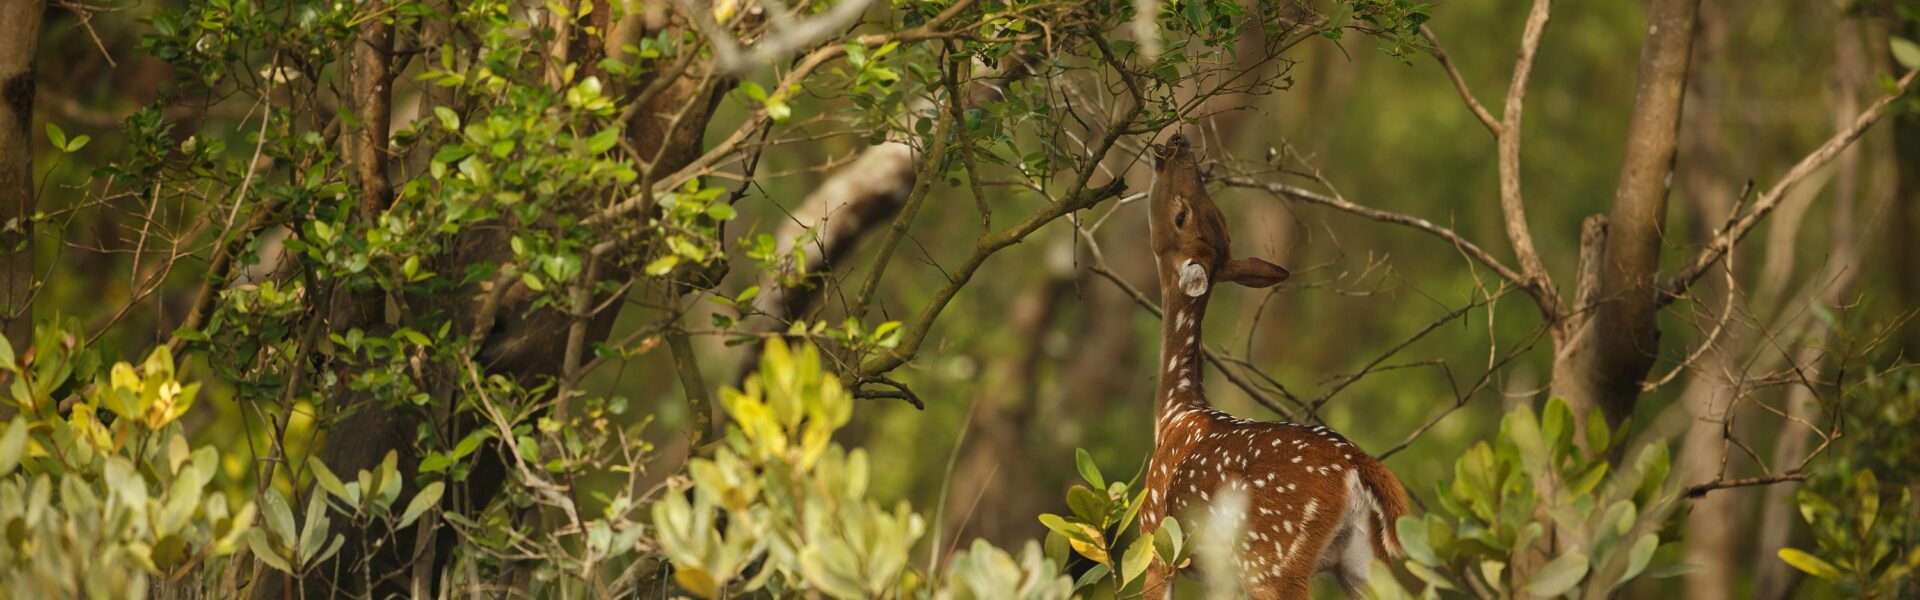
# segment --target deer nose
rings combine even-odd
[[[1172,135],[1169,141],[1169,143],[1180,148],[1189,148],[1190,144],[1188,139],[1183,133],[1177,132]]]

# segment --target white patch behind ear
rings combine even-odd
[[[1183,263],[1178,272],[1178,284],[1183,292],[1190,297],[1198,297],[1206,293],[1209,288],[1208,274],[1201,266],[1188,259]]]

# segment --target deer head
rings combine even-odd
[[[1155,146],[1155,177],[1150,196],[1150,237],[1157,264],[1161,288],[1168,298],[1180,296],[1196,300],[1209,294],[1216,282],[1231,282],[1255,288],[1269,287],[1287,279],[1290,274],[1286,269],[1258,258],[1233,258],[1230,251],[1230,240],[1224,218],[1206,191],[1188,137],[1176,132],[1166,144]]]

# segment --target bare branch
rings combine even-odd
[[[1226,177],[1219,180],[1228,186],[1264,190],[1272,194],[1332,208],[1381,222],[1403,225],[1424,231],[1450,243],[1475,260],[1487,266],[1502,278],[1515,284],[1525,286],[1526,279],[1486,251],[1449,228],[1438,226],[1425,219],[1364,206],[1350,202],[1337,193],[1329,195],[1282,183],[1269,183],[1242,177]]]
[[[1430,52],[1449,77],[1463,101],[1488,131],[1497,139],[1501,138],[1503,131],[1502,125],[1474,95],[1455,64],[1444,50],[1429,27],[1423,24],[1420,28],[1420,33],[1431,45]]]
[[[1685,497],[1691,499],[1699,498],[1714,490],[1756,486],[1761,486],[1787,482],[1796,482],[1808,480],[1809,475],[1804,473],[1790,473],[1780,475],[1718,480],[1701,484],[1690,486],[1684,492]]]
[[[1518,282],[1540,302],[1540,309],[1550,322],[1556,322],[1565,314],[1554,287],[1532,239],[1526,215],[1520,180],[1520,147],[1525,93],[1536,54],[1550,16],[1551,0],[1535,0],[1526,23],[1520,49],[1506,98],[1500,134],[1497,138],[1500,197],[1505,229],[1525,278]]]
[[[1908,93],[1918,71],[1910,70],[1898,80],[1893,91],[1877,99],[1846,128],[1837,133],[1812,153],[1802,158],[1771,188],[1759,197],[1748,212],[1741,216],[1706,245],[1695,258],[1662,286],[1659,303],[1663,305],[1684,294],[1695,281],[1720,260],[1764,218],[1781,203],[1787,192],[1811,174],[1825,166],[1887,114],[1892,103]]]

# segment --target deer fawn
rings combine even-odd
[[[1287,270],[1256,258],[1230,258],[1228,234],[1223,217],[1204,188],[1188,139],[1177,132],[1166,145],[1156,147],[1155,179],[1150,196],[1150,237],[1157,264],[1164,309],[1161,375],[1156,393],[1155,447],[1149,465],[1146,502],[1139,514],[1142,533],[1150,535],[1170,513],[1185,524],[1224,492],[1246,495],[1234,565],[1246,594],[1255,599],[1308,598],[1310,576],[1319,571],[1331,571],[1349,596],[1361,597],[1371,561],[1401,554],[1393,523],[1408,510],[1408,498],[1399,480],[1387,467],[1324,426],[1248,421],[1212,409],[1201,386],[1201,324],[1214,283],[1224,281],[1262,289],[1287,279]],[[1147,571],[1146,598],[1171,598],[1173,571],[1158,559]]]

